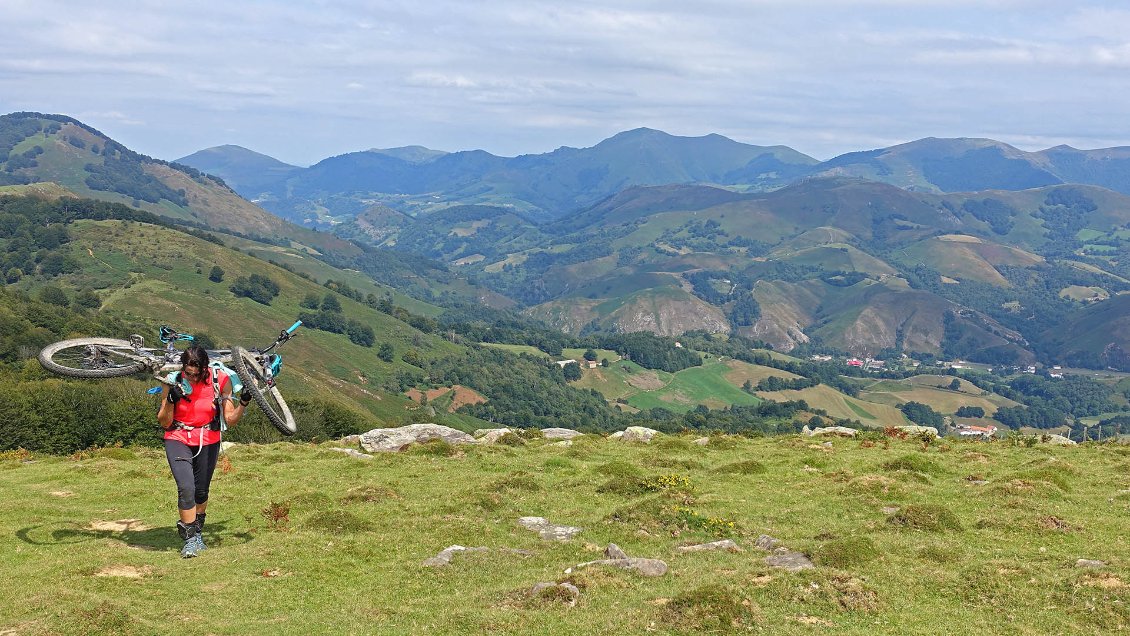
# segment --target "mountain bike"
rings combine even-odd
[[[182,351],[175,346],[180,342],[190,342],[195,339],[192,335],[181,333],[167,326],[161,326],[158,339],[165,345],[160,348],[146,347],[142,335],[132,334],[128,340],[99,337],[78,338],[57,342],[44,347],[37,358],[45,369],[67,377],[98,379],[127,376],[142,373],[155,373],[162,382],[168,382],[161,374],[179,370]],[[260,349],[234,346],[230,349],[207,350],[211,362],[230,363],[244,388],[249,390],[253,399],[273,425],[285,435],[293,435],[297,430],[296,421],[274,381],[281,369],[282,358],[274,350],[289,340],[303,321],[298,321],[282,332],[270,346]]]

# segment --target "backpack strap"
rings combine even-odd
[[[219,370],[215,367],[210,367],[211,377],[214,394],[214,398],[213,402],[215,411],[214,417],[209,426],[212,430],[226,431],[227,427],[223,412],[223,400],[221,392]]]

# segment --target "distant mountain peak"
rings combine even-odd
[[[414,164],[423,164],[428,163],[448,154],[448,151],[435,150],[419,145],[412,145],[399,147],[380,149],[382,148],[373,148],[366,151],[393,157]]]

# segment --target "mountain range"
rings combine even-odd
[[[224,178],[241,194],[285,218],[312,225],[354,215],[375,201],[412,214],[457,204],[498,204],[518,210],[533,220],[558,219],[632,186],[699,183],[717,185],[744,192],[773,190],[806,178],[841,176],[861,178],[916,191],[939,193],[1024,189],[1071,183],[1095,185],[1130,195],[1130,147],[1080,151],[1063,145],[1037,152],[1027,152],[991,139],[924,139],[882,149],[848,153],[822,162],[785,146],[746,145],[715,134],[698,137],[680,137],[644,127],[618,134],[590,148],[563,147],[547,154],[499,157],[480,150],[449,153],[418,147],[367,150],[330,157],[307,168],[293,167],[236,146],[215,147],[181,158],[178,162]]]
[[[1125,307],[1130,280],[1126,241],[1130,239],[1130,151],[1123,149],[1080,151],[1061,146],[1032,154],[992,140],[930,139],[818,161],[784,146],[750,146],[715,135],[687,139],[644,128],[622,133],[589,148],[507,158],[479,151],[449,153],[414,147],[369,150],[330,158],[305,169],[233,146],[214,148],[171,162],[144,158],[70,117],[20,113],[0,117],[0,176],[9,191],[104,198],[204,228],[217,227],[326,257],[421,298],[462,298],[520,310],[568,332],[647,330],[671,336],[695,330],[760,338],[781,350],[836,350],[863,355],[932,354],[1014,364],[1042,362],[1129,367],[1130,324]]]

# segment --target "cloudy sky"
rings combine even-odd
[[[72,115],[141,153],[170,160],[216,144],[238,144],[300,166],[337,154],[369,148],[420,145],[442,150],[482,149],[501,156],[547,152],[559,146],[588,147],[620,131],[645,126],[688,137],[717,132],[742,142],[760,145],[784,144],[820,159],[927,137],[991,137],[1031,151],[1063,143],[1086,149],[1130,144],[1130,2],[1078,0],[570,0],[330,0],[314,1],[0,0],[0,112],[27,110]]]

